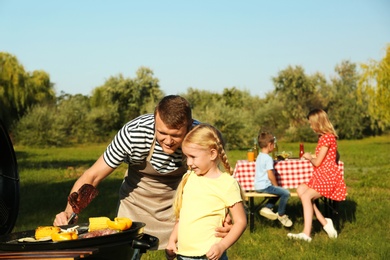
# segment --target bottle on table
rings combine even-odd
[[[278,138],[274,137],[274,150],[272,152],[272,156],[274,160],[277,160],[278,152],[278,146],[277,139]]]
[[[253,143],[252,151],[254,152],[254,155],[255,161],[258,155],[258,143],[256,138],[254,138]]]
[[[255,158],[254,153],[252,149],[249,149],[247,153],[247,160],[250,162],[254,162],[255,160]]]
[[[303,158],[302,157],[304,153],[304,144],[302,143],[300,143],[299,158]]]

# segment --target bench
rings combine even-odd
[[[261,193],[254,191],[245,191],[244,193],[246,201],[248,201],[248,208],[249,212],[248,213],[250,232],[252,233],[254,229],[254,224],[255,214],[259,212],[259,211],[267,201],[268,199],[273,197],[277,197],[277,195],[266,193]],[[325,212],[325,216],[331,216],[334,214],[338,214],[337,209],[337,201],[335,201],[322,197],[321,199],[327,207],[325,207],[326,211]],[[294,191],[290,191],[290,197],[298,197],[298,193]],[[257,205],[255,205],[254,199],[256,198],[263,198],[263,200]],[[318,200],[316,200],[316,203],[318,203]]]
[[[277,197],[277,195],[266,193],[261,193],[254,191],[246,191],[244,192],[245,198],[249,203],[248,204],[248,211],[249,209],[248,216],[249,220],[250,232],[252,233],[254,229],[254,224],[255,214],[258,213],[262,206],[266,203],[268,199],[273,197]],[[255,205],[254,198],[263,198],[263,199],[257,206]],[[290,196],[293,197],[298,197],[298,194],[295,192],[290,192]]]

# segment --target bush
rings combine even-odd
[[[299,127],[291,127],[287,129],[284,135],[282,140],[286,142],[316,142],[318,141],[318,137],[309,126],[303,126]]]
[[[16,142],[23,145],[32,146],[63,146],[70,143],[63,124],[59,123],[55,107],[49,106],[35,106],[28,110],[25,116],[21,118],[15,129],[15,138]]]

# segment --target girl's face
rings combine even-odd
[[[313,117],[309,117],[308,122],[309,120],[310,127],[314,132],[318,132],[315,130],[317,130],[315,126],[315,121],[314,123]]]
[[[183,152],[187,157],[187,164],[198,176],[201,175],[205,175],[217,164],[215,163],[217,156],[217,151],[214,149],[206,149],[203,147],[196,144],[191,143],[187,143],[181,147]]]

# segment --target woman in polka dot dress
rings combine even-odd
[[[309,153],[304,153],[302,157],[304,159],[310,160],[314,167],[313,175],[308,183],[300,185],[296,190],[301,200],[304,214],[304,228],[302,233],[295,234],[291,233],[287,234],[288,238],[304,240],[310,242],[311,240],[310,233],[311,235],[313,212],[330,238],[337,238],[337,232],[333,225],[332,220],[323,216],[313,201],[323,196],[333,200],[340,201],[345,200],[346,194],[346,187],[342,173],[339,169],[336,161],[337,151],[337,134],[327,116],[326,112],[320,109],[313,109],[307,116],[310,126],[315,133],[319,134],[319,140],[316,149],[316,156],[314,157]]]

